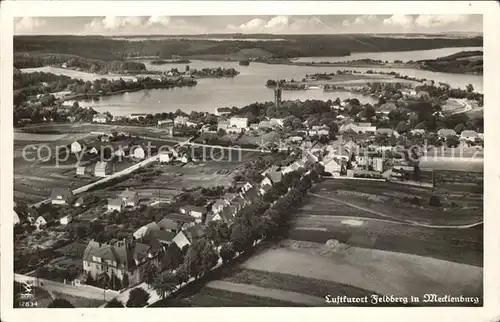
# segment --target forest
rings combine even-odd
[[[94,36],[14,36],[14,53],[30,53],[30,56],[39,57],[39,54],[64,55],[75,55],[91,60],[106,61],[121,60],[132,57],[155,56],[162,58],[172,58],[173,56],[218,55],[224,56],[245,49],[259,49],[270,54],[273,58],[285,58],[309,56],[344,56],[354,52],[372,52],[422,50],[449,47],[482,46],[483,42],[483,37],[463,38],[396,38],[365,35],[280,35],[281,41],[250,41],[238,40],[218,41],[199,39],[195,40],[178,38],[174,39],[133,41]],[[14,64],[19,68],[40,66],[43,62],[37,59],[27,60],[21,55],[15,55]],[[60,57],[66,61],[69,57]]]

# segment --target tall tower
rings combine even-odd
[[[278,79],[277,82],[276,80],[277,85],[274,91],[274,96],[276,108],[280,108],[282,96],[282,88],[280,87],[280,83]]]

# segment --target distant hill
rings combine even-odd
[[[438,72],[459,73],[483,75],[483,51],[461,51],[461,52],[431,60],[423,60],[417,61],[421,69],[430,70]]]

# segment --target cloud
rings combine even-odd
[[[46,21],[40,18],[30,17],[22,17],[24,18],[20,18],[16,19],[14,27],[15,33],[18,33],[33,32],[34,30],[46,25],[47,23]]]
[[[265,26],[267,23],[266,21],[260,18],[256,18],[251,20],[246,23],[241,24],[238,28],[242,30],[241,31],[251,32],[255,32],[262,31]]]
[[[288,27],[290,22],[288,17],[286,16],[277,16],[269,20],[265,26],[266,29],[269,29],[273,31],[280,31]]]
[[[393,15],[389,18],[383,20],[383,24],[385,25],[394,26],[399,26],[407,28],[412,26],[414,20],[412,16],[408,15],[398,14],[394,14],[396,15]]]
[[[426,28],[443,27],[452,24],[461,24],[466,23],[469,19],[469,15],[458,15],[451,14],[447,15],[419,15],[415,20],[416,26]]]
[[[170,17],[166,16],[151,16],[148,20],[148,24],[151,25],[161,25],[165,26],[169,25],[171,21]]]

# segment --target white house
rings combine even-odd
[[[179,209],[182,214],[186,214],[196,218],[196,222],[201,222],[203,216],[206,212],[206,208],[188,205],[186,206],[180,207]]]
[[[55,188],[52,190],[51,197],[51,203],[54,204],[60,205],[67,204],[70,202],[73,197],[73,193],[70,189],[60,188]]]
[[[172,151],[161,151],[159,154],[159,162],[162,163],[168,163],[172,161],[173,161],[174,157]]]
[[[479,136],[477,132],[475,131],[469,130],[466,130],[462,131],[460,136],[462,140],[467,141],[475,141],[476,138],[479,138]]]
[[[35,221],[34,225],[38,231],[39,230],[43,228],[43,227],[47,225],[48,221],[48,219],[46,220],[43,216],[39,216]]]
[[[198,125],[197,123],[189,121],[188,120],[185,124],[186,126],[191,127],[197,127]]]
[[[228,131],[227,130],[229,126],[229,121],[225,120],[219,120],[218,123],[217,128],[218,132],[220,130]]]
[[[120,194],[119,197],[125,204],[125,206],[132,207],[136,206],[139,200],[139,197],[137,192],[128,188]]]
[[[172,126],[174,124],[173,120],[169,119],[164,119],[166,120],[158,120],[158,126]]]
[[[174,125],[178,126],[179,125],[186,125],[187,121],[188,123],[189,118],[186,116],[182,116],[178,115],[180,116],[175,117],[174,121]]]
[[[159,225],[155,222],[152,222],[148,224],[141,227],[135,232],[134,231],[133,235],[135,239],[139,239],[149,233],[160,231],[160,229]]]
[[[100,123],[107,123],[108,121],[108,116],[106,114],[100,113],[93,116],[93,122]]]
[[[111,173],[111,169],[109,164],[108,162],[98,161],[95,165],[94,171],[94,175],[97,177],[105,177]]]
[[[248,119],[247,118],[233,117],[229,119],[229,127],[241,128],[243,129],[247,128],[248,123]]]
[[[72,220],[72,216],[70,215],[66,215],[68,216],[65,216],[61,218],[60,219],[60,223],[61,225],[65,225],[69,224]]]
[[[123,200],[119,199],[110,199],[108,200],[107,209],[109,211],[117,211],[121,212],[122,211],[124,207],[124,203]]]
[[[274,127],[283,127],[284,125],[284,120],[281,118],[271,118],[270,121],[271,126]]]
[[[143,147],[139,146],[138,146],[133,149],[132,154],[133,158],[136,159],[141,160],[145,158],[145,151]]]
[[[86,167],[84,166],[78,166],[76,169],[76,174],[79,175],[85,175],[85,173]]]
[[[76,141],[72,143],[70,149],[71,147],[71,153],[76,153],[81,152],[84,148],[85,150],[85,145],[83,141],[79,140]]]
[[[332,158],[332,159],[322,162],[323,165],[325,169],[325,172],[331,173],[333,177],[334,176],[339,176],[341,171],[341,166],[336,160]]]

